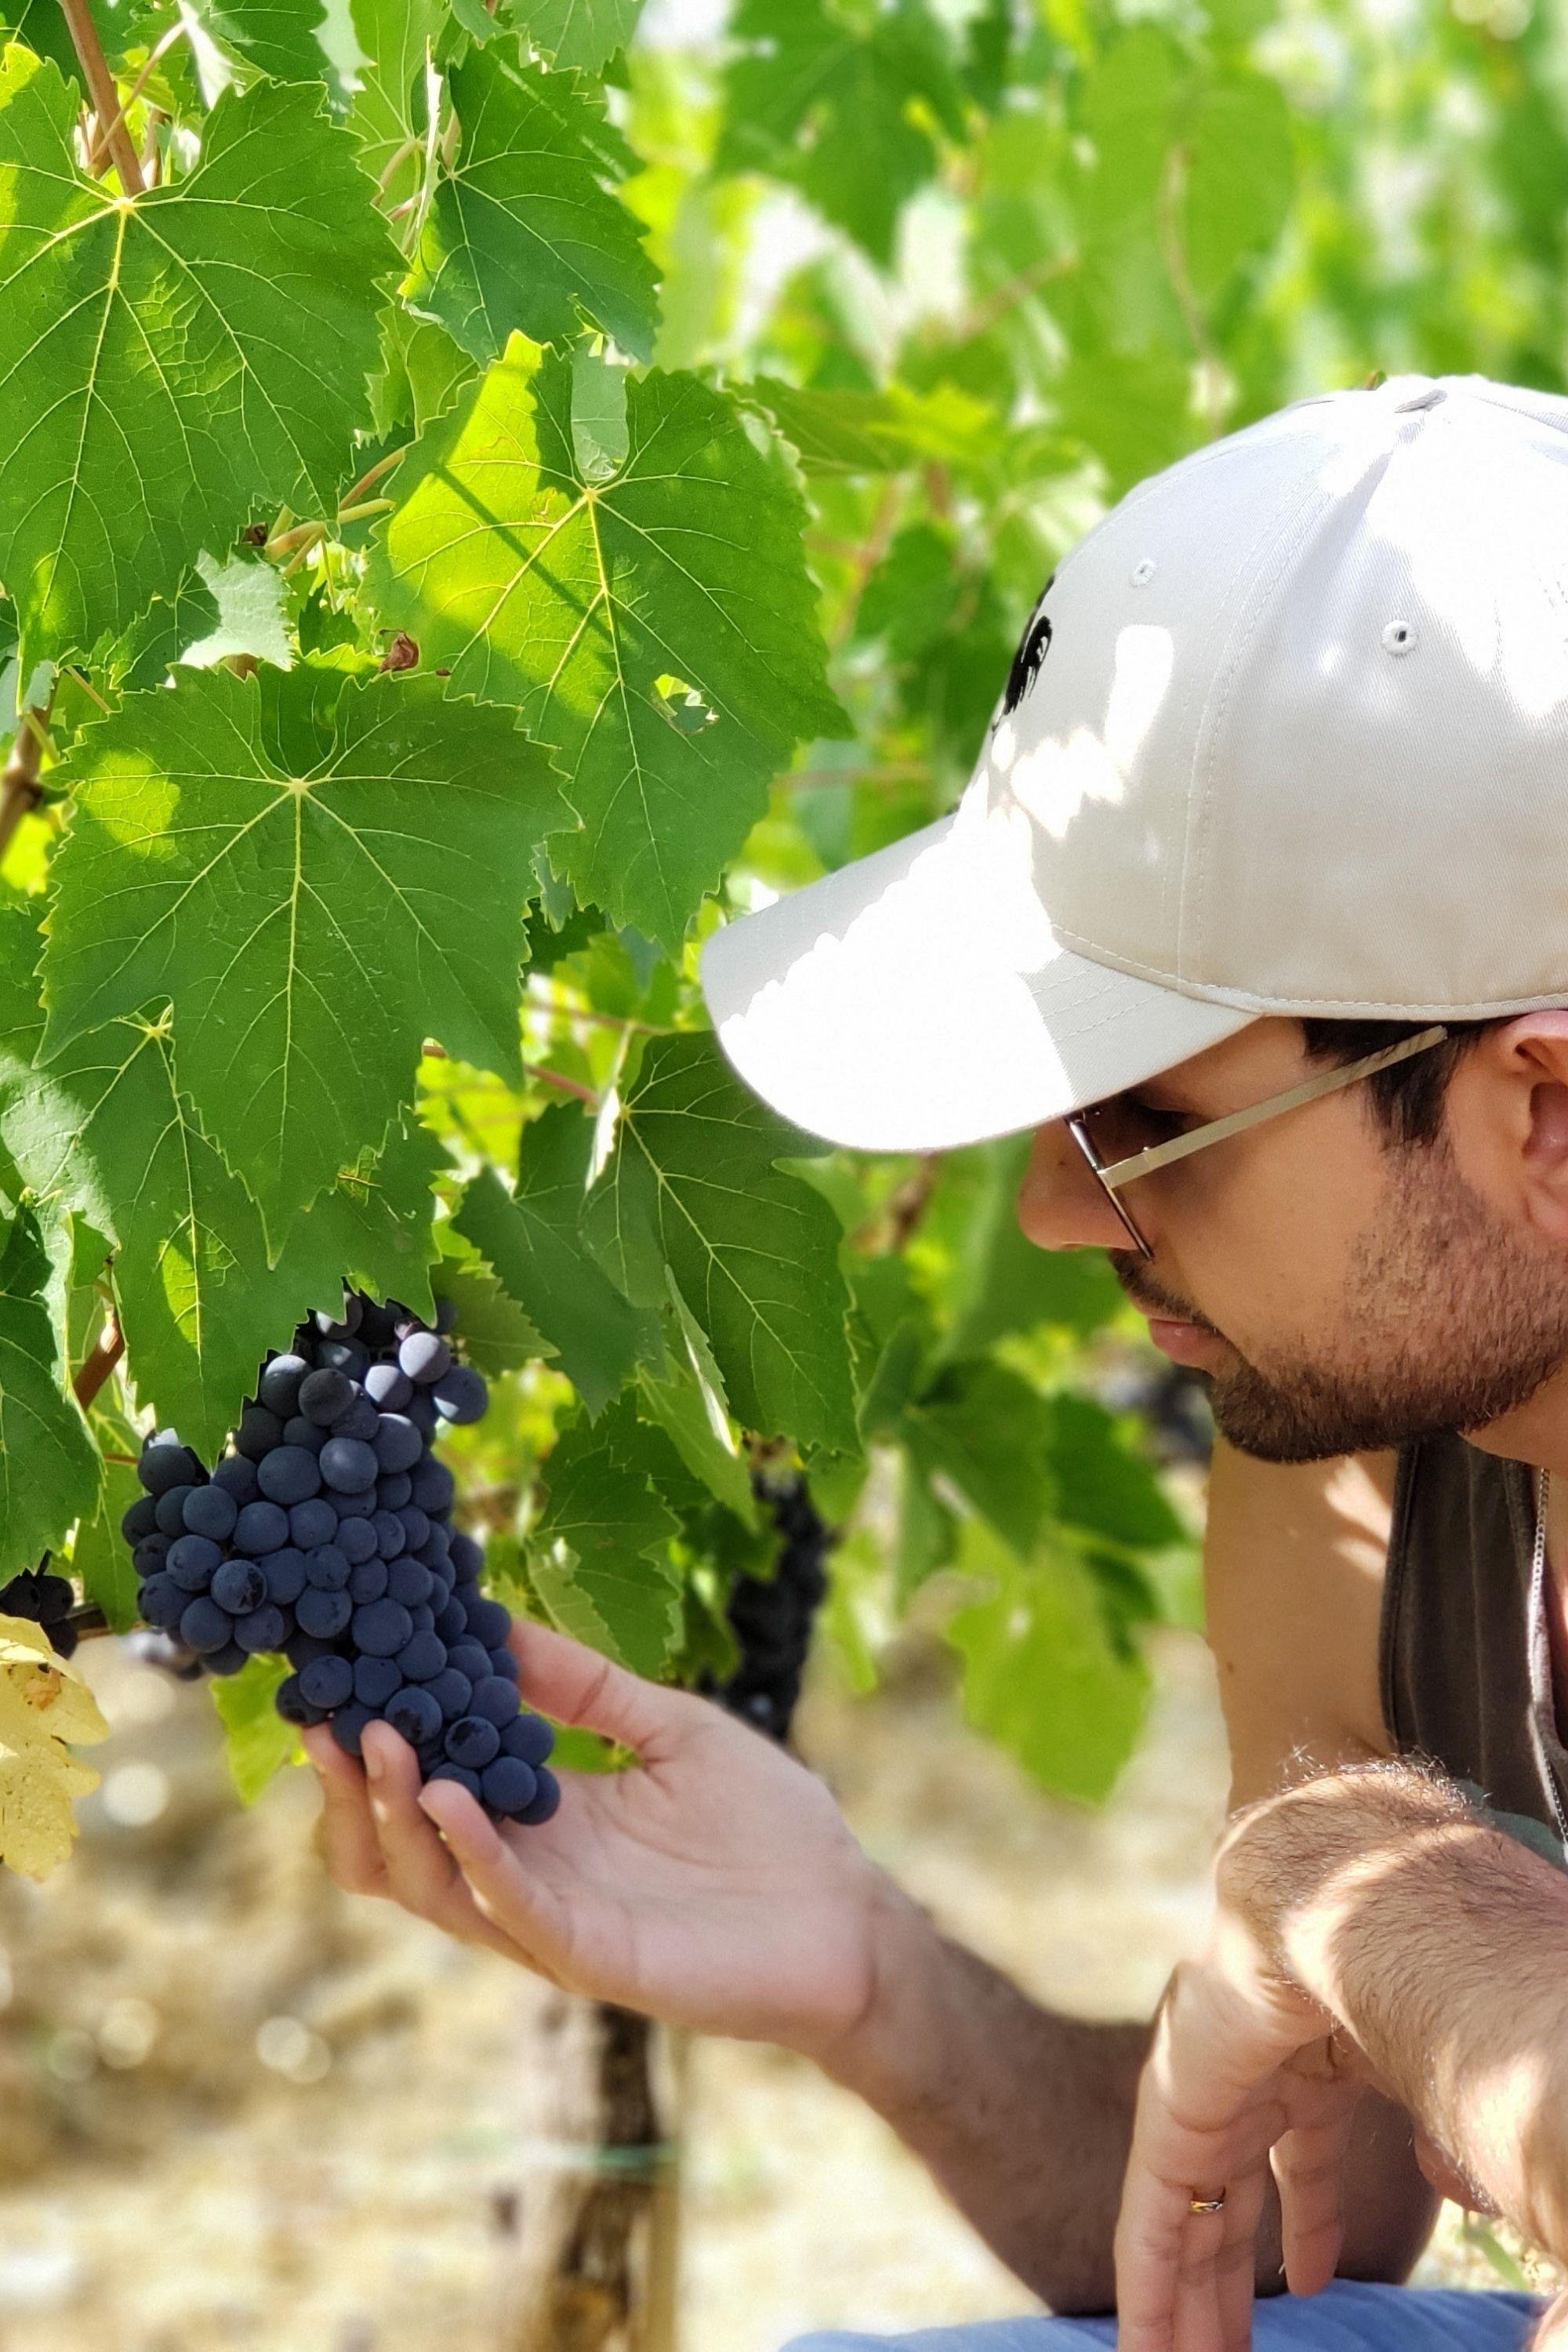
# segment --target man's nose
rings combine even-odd
[[[1026,1238],[1040,1247],[1054,1249],[1095,1246],[1126,1249],[1129,1239],[1104,1192],[1060,1121],[1036,1129],[1030,1160],[1017,1195],[1017,1220]]]

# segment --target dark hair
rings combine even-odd
[[[1432,1049],[1373,1075],[1365,1083],[1379,1118],[1391,1139],[1408,1145],[1431,1144],[1440,1132],[1447,1087],[1460,1063],[1492,1021],[1448,1022],[1449,1037]],[[1421,1021],[1342,1020],[1310,1017],[1302,1020],[1307,1055],[1312,1059],[1345,1065],[1415,1034],[1432,1024]]]

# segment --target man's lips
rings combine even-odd
[[[1175,1362],[1201,1369],[1212,1368],[1215,1350],[1219,1342],[1219,1335],[1208,1326],[1151,1313],[1148,1317],[1151,1340],[1157,1349]]]

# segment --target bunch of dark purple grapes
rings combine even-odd
[[[0,1613],[37,1622],[58,1656],[69,1659],[79,1643],[78,1625],[70,1619],[76,1598],[73,1584],[66,1578],[48,1572],[46,1565],[36,1570],[23,1570],[0,1588]]]
[[[457,1780],[495,1817],[534,1826],[553,1816],[561,1790],[547,1763],[554,1740],[551,1725],[521,1707],[507,1609],[479,1590],[480,1546],[450,1523],[456,1482],[431,1447],[441,1424],[478,1421],[489,1402],[485,1381],[452,1353],[448,1302],[439,1302],[435,1328],[393,1301],[383,1306],[350,1290],[341,1321],[319,1315],[299,1328],[289,1350],[268,1358],[226,1454],[210,1474],[172,1430],[155,1433],[143,1447],[138,1472],[144,1492],[121,1521],[140,1579],[140,1612],[211,1675],[236,1673],[252,1654],[283,1653],[293,1668],[276,1694],[279,1714],[300,1726],[328,1722],[341,1747],[357,1757],[366,1724],[383,1718],[416,1748],[424,1778]]]
[[[773,1576],[763,1579],[742,1574],[734,1580],[726,1612],[740,1653],[735,1670],[721,1684],[708,1671],[700,1677],[698,1687],[781,1744],[788,1740],[810,1650],[815,1619],[829,1588],[826,1563],[835,1538],[816,1509],[805,1477],[798,1474],[779,1478],[755,1473],[752,1490],[769,1511],[781,1540]]]

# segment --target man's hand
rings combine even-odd
[[[639,1762],[618,1774],[563,1774],[563,1803],[543,1827],[497,1830],[469,1794],[449,1780],[421,1787],[413,1750],[384,1723],[366,1727],[363,1772],[321,1726],[304,1736],[324,1791],[323,1839],[331,1874],[349,1891],[384,1895],[457,1936],[486,1945],[565,1988],[711,2033],[767,2040],[818,2056],[831,2053],[867,2014],[877,1988],[877,1932],[889,1884],[861,1853],[824,1783],[801,1764],[709,1700],[643,1681],[552,1630],[527,1622],[512,1631],[525,1700],[561,1722],[590,1727],[633,1748]]]
[[[1354,2110],[1366,2084],[1321,2009],[1266,1965],[1247,1927],[1221,1909],[1204,1957],[1175,1970],[1163,2002],[1140,2089],[1116,2243],[1118,2352],[1243,2352],[1249,2343],[1258,2234],[1271,2163],[1279,2185],[1286,2282],[1294,2294],[1315,2294],[1334,2273],[1343,2237],[1342,2180]],[[1194,2215],[1191,2201],[1224,2195],[1222,2211]]]

